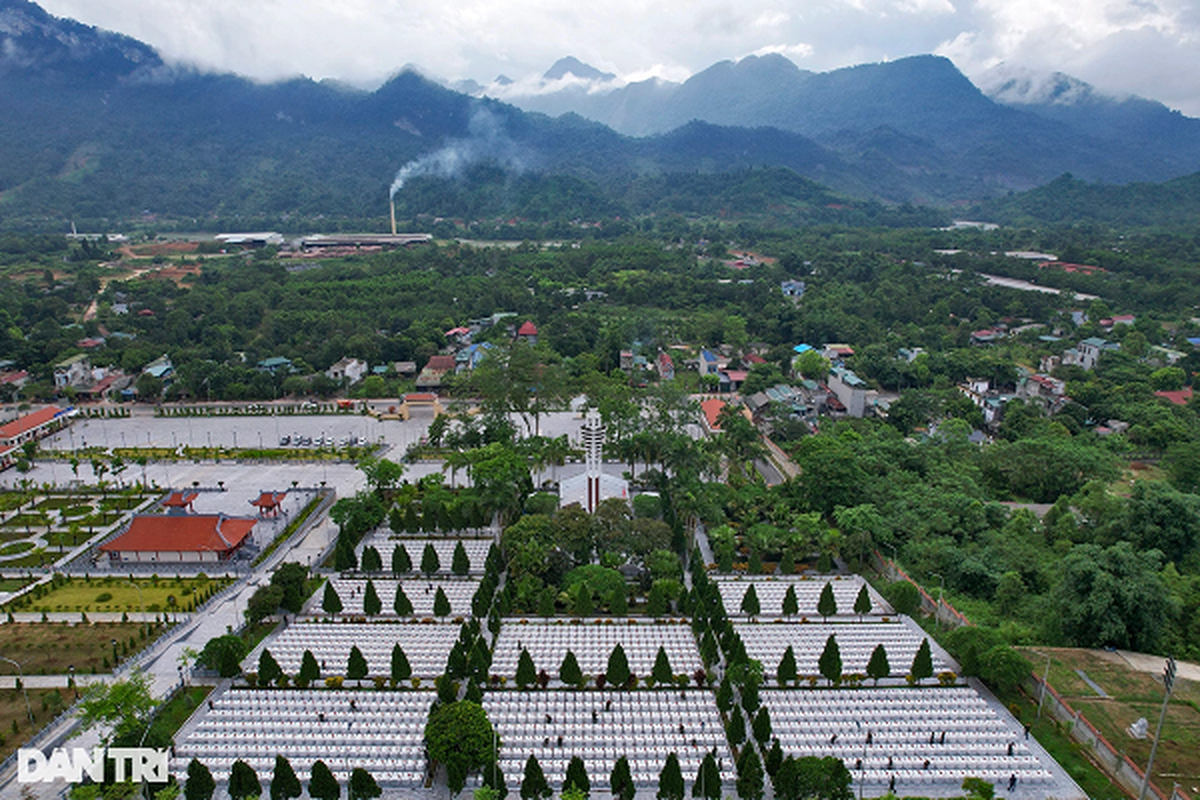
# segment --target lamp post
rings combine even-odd
[[[1143,780],[1138,800],[1145,800],[1148,790],[1154,761],[1168,705],[1171,697],[1176,670],[1176,663],[1174,657],[1169,657],[1165,666],[1163,678],[1165,693],[1162,707]]]
[[[68,687],[72,689],[76,699],[78,699],[78,690],[75,678],[75,668],[73,664],[68,666],[68,671],[69,675],[68,682]]]
[[[114,675],[117,671],[118,655],[118,650],[117,652],[118,643],[117,638],[112,638],[111,643],[113,650],[113,669]]]
[[[35,725],[35,723],[23,677],[23,665],[17,661],[6,657],[0,656],[0,660],[7,662],[16,666],[18,670],[18,679],[20,683],[22,692],[27,710],[28,717],[31,725]]]
[[[140,584],[133,580],[129,579],[126,582],[133,586],[137,590],[139,598],[139,604],[141,612],[143,626],[147,622],[146,617],[146,613],[144,601]]]

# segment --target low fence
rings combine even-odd
[[[1055,689],[1035,674],[1031,674],[1027,684],[1032,695],[1039,698],[1044,710],[1065,726],[1071,739],[1082,746],[1089,757],[1098,764],[1125,790],[1136,796],[1140,793],[1145,774],[1143,770],[1105,738],[1078,710],[1073,709],[1065,699],[1061,697]],[[1151,782],[1149,786],[1149,794],[1162,800],[1192,800],[1176,785],[1168,794]]]
[[[953,628],[971,625],[970,621],[943,598],[934,599],[920,584],[911,577],[893,561],[885,558],[875,550],[876,567],[879,572],[885,574],[892,581],[902,580],[910,583],[919,591],[921,610],[927,614],[934,615],[937,620]]]

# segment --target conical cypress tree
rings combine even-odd
[[[785,686],[795,681],[797,674],[797,666],[793,648],[790,644],[786,649],[782,657],[777,670],[777,683],[781,686]]]
[[[440,585],[435,592],[433,607],[433,612],[434,616],[442,617],[447,616],[451,613],[451,607],[447,597]]]
[[[765,745],[772,735],[772,729],[770,717],[768,710],[766,706],[761,706],[754,717],[752,724],[752,730],[755,740],[761,745]]]
[[[315,800],[339,800],[341,793],[341,788],[332,772],[323,760],[317,760],[312,764],[310,781],[308,787],[309,796]]]
[[[692,797],[702,800],[720,800],[722,788],[720,772],[716,760],[710,750],[701,762],[691,793]]]
[[[651,588],[647,598],[647,602],[645,613],[649,616],[656,618],[663,616],[667,611],[667,601],[662,589],[656,582]]]
[[[351,680],[360,680],[368,675],[368,666],[364,656],[357,645],[352,645],[348,658],[347,671],[346,676]]]
[[[764,788],[764,776],[761,762],[754,747],[744,747],[737,761],[737,795],[744,800],[761,800]]]
[[[794,585],[789,585],[784,597],[782,605],[782,612],[784,616],[794,616],[798,611],[798,601]]]
[[[314,656],[311,651],[306,649],[302,655],[301,663],[298,675],[298,680],[306,685],[320,678],[320,668]]]
[[[633,780],[628,760],[623,754],[616,760],[609,779],[611,796],[616,800],[633,800],[636,794],[636,787]]]
[[[269,791],[271,800],[289,800],[300,797],[303,792],[302,786],[288,759],[281,755],[277,754]]]
[[[349,781],[349,800],[369,800],[380,796],[383,792],[372,775],[366,770],[360,767],[355,767],[351,773]]]
[[[615,688],[622,688],[629,679],[631,673],[625,652],[621,644],[617,642],[608,659],[606,673],[607,682]]]
[[[919,684],[921,680],[931,677],[933,673],[933,669],[931,651],[928,639],[924,637],[914,657],[910,672]]]
[[[735,705],[730,715],[726,730],[730,745],[739,746],[745,741],[746,734],[744,718],[740,706]]]
[[[368,616],[375,616],[381,611],[382,603],[377,593],[373,580],[368,579],[364,592],[363,604],[364,608],[364,613]]]
[[[547,586],[539,593],[538,606],[538,615],[546,618],[550,618],[554,616],[556,612],[554,591],[552,587]]]
[[[431,543],[427,543],[423,552],[421,566],[421,571],[429,575],[435,573],[441,569],[440,560],[435,549]]]
[[[456,575],[463,576],[467,575],[470,571],[470,562],[462,541],[460,539],[457,543],[452,555],[452,573]]]
[[[323,610],[330,614],[339,614],[343,609],[342,602],[331,582],[326,582],[322,603]]]
[[[827,582],[821,592],[818,602],[818,612],[824,619],[837,614],[837,605],[836,600],[831,583]]]
[[[390,676],[392,681],[397,684],[407,680],[411,677],[412,673],[411,667],[406,655],[399,643],[395,643],[391,653]]]
[[[261,785],[257,775],[251,766],[243,760],[239,759],[232,764],[227,790],[232,800],[242,800],[251,796],[258,797],[261,793]]]
[[[842,661],[838,644],[835,635],[830,634],[818,663],[820,674],[828,680],[831,685],[840,681],[842,670]]]
[[[660,646],[657,653],[655,662],[651,674],[656,682],[664,685],[670,683],[673,679],[673,672],[667,655],[664,647]]]
[[[593,600],[590,588],[586,582],[579,585],[573,608],[574,615],[579,617],[588,616],[592,614],[594,610]]]
[[[261,652],[258,662],[258,678],[260,686],[268,686],[274,684],[276,680],[282,672],[278,663],[268,649],[264,648]]]
[[[872,652],[866,670],[866,674],[870,677],[874,679],[876,686],[879,679],[890,676],[890,666],[887,654],[883,644],[878,644]]]
[[[585,765],[582,759],[577,755],[572,757],[568,764],[565,775],[563,786],[563,791],[565,792],[572,787],[578,791],[583,793],[585,797],[590,794],[590,780],[587,774]]]
[[[523,800],[537,800],[541,798],[549,798],[552,794],[552,790],[547,782],[543,771],[535,756],[531,754],[528,758],[525,766],[523,779],[521,785],[520,794]]]
[[[774,779],[783,763],[784,756],[778,738],[774,738],[771,747],[764,758],[766,773],[773,779]]]
[[[741,603],[741,610],[748,615],[753,617],[759,615],[761,611],[761,607],[754,584],[752,583],[748,587],[743,596]]]
[[[659,775],[658,790],[656,796],[659,800],[682,800],[685,793],[684,782],[678,758],[674,751],[668,754],[663,768]]]
[[[872,607],[872,603],[867,586],[864,582],[856,598],[853,607],[854,612],[858,614],[861,622],[862,615],[869,613]]]
[[[537,672],[536,667],[527,649],[523,648],[519,656],[515,677],[515,681],[521,689],[525,689],[535,683],[537,678]]]
[[[184,793],[186,800],[211,800],[216,787],[215,782],[208,767],[194,758],[189,763],[187,769],[187,779]]]
[[[394,574],[400,574],[407,573],[412,571],[412,562],[407,550],[403,544],[397,544],[393,551],[391,568]]]
[[[571,685],[577,685],[582,679],[582,672],[575,655],[569,648],[560,666],[559,673],[559,678],[564,684]]]
[[[361,569],[365,572],[371,572],[380,571],[382,567],[381,555],[374,546],[368,545],[363,550],[361,560]]]
[[[413,612],[413,606],[403,589],[402,585],[398,583],[396,586],[396,591],[393,604],[394,610],[399,616],[410,616]]]

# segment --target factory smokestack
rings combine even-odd
[[[391,232],[393,236],[397,235],[396,215],[394,197],[390,199]]]

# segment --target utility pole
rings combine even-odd
[[[1172,692],[1176,669],[1176,663],[1174,657],[1169,657],[1164,670],[1164,679],[1165,695],[1149,757],[1141,789],[1138,800],[1145,800],[1148,790],[1154,761],[1166,713]]]

